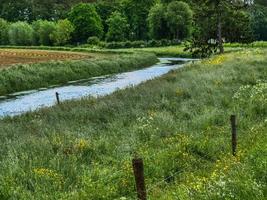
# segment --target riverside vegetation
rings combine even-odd
[[[101,52],[103,53],[88,54],[88,56],[92,56],[92,58],[86,58],[79,60],[52,61],[43,63],[23,64],[11,65],[13,66],[1,69],[0,70],[0,96],[15,92],[43,87],[47,87],[56,84],[63,84],[70,81],[88,78],[115,73],[122,72],[149,66],[154,64],[159,61],[154,54],[148,53],[143,54],[137,53],[130,53],[118,54],[107,52]]]
[[[212,57],[172,72],[160,78],[148,82],[134,88],[130,88],[99,99],[91,98],[85,98],[79,101],[69,101],[54,107],[12,118],[8,117],[0,120],[0,199],[105,199],[135,199],[134,179],[131,164],[132,155],[138,153],[144,160],[146,181],[149,199],[239,199],[246,200],[255,199],[262,200],[267,198],[267,175],[266,170],[267,156],[267,79],[267,50],[255,48]],[[238,117],[238,157],[231,157],[231,138],[229,118],[234,112]]]

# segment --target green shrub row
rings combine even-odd
[[[102,59],[91,59],[75,61],[54,61],[46,63],[42,63],[28,64],[18,65],[4,69],[0,70],[0,95],[4,95],[15,92],[43,87],[47,87],[51,85],[58,84],[62,84],[66,83],[70,81],[93,77],[97,76],[126,71],[133,69],[145,67],[155,64],[158,60],[154,54],[145,53],[147,54],[131,54],[115,55]]]
[[[257,47],[255,48],[260,47],[267,47],[267,42],[265,41],[258,41],[256,42],[250,43],[250,44],[234,43],[227,43],[226,42],[225,47],[253,47],[251,48],[255,47],[253,48]]]
[[[166,39],[160,40],[136,41],[132,41],[114,42],[104,42],[99,40],[95,37],[92,37],[88,38],[87,44],[81,46],[83,47],[87,47],[98,46],[102,48],[113,49],[133,48],[137,48],[156,47],[160,47],[176,45],[180,45],[182,41],[178,40],[168,40]]]
[[[35,21],[30,24],[30,23],[20,21],[12,23],[0,18],[0,45],[17,45],[21,46],[26,45],[26,46],[35,45],[65,45],[69,43],[71,38],[71,34],[72,34],[74,30],[74,26],[68,19],[63,20],[59,20],[55,22],[54,21],[40,20]]]

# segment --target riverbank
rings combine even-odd
[[[131,70],[136,69],[144,68],[152,65],[158,62],[157,58],[154,54],[150,53],[134,53],[114,54],[109,52],[104,56],[97,56],[100,58],[76,60],[54,61],[40,63],[26,64],[18,64],[4,69],[0,69],[0,96],[16,92],[50,86],[60,84],[64,84],[71,81],[109,74],[122,72]]]
[[[4,199],[14,198],[19,199],[131,199],[136,198],[131,161],[134,152],[138,153],[144,160],[145,166],[145,175],[149,199],[223,199],[227,198],[248,200],[253,199],[265,199],[267,190],[266,183],[267,123],[266,81],[267,73],[267,51],[262,49],[255,49],[218,56],[196,63],[170,73],[163,77],[141,85],[135,88],[130,88],[99,99],[87,98],[80,101],[70,101],[54,107],[17,117],[0,120],[0,169],[0,197]],[[231,157],[231,153],[229,116],[234,113],[238,118],[238,157]]]

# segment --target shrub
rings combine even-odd
[[[180,40],[169,40],[166,39],[162,40],[158,40],[140,41],[134,41],[116,42],[110,42],[105,44],[105,46],[101,46],[110,49],[127,48],[136,48],[153,47],[169,46],[172,45],[179,45],[181,44]]]
[[[3,19],[0,18],[0,45],[3,45],[8,44],[8,29],[9,25],[7,21]]]
[[[72,23],[67,19],[63,19],[65,20],[60,20],[56,23],[56,27],[54,31],[50,36],[50,37],[53,41],[54,45],[66,45],[69,41],[71,39],[71,35],[74,31],[74,27]]]
[[[131,43],[131,47],[136,48],[142,48],[146,46],[146,42],[144,41],[134,41]]]
[[[149,41],[148,42],[148,47],[155,47],[162,46],[159,44],[161,43],[156,40],[151,40]]]
[[[33,43],[33,38],[34,32],[32,27],[26,22],[17,22],[15,23],[14,23],[9,26],[8,35],[9,40],[10,44],[15,45],[32,45]]]
[[[93,45],[99,45],[100,43],[100,41],[98,37],[94,36],[90,37],[89,37],[87,41],[88,44]]]
[[[34,22],[33,22],[32,26],[34,31],[34,36],[35,44],[39,45],[43,45],[50,46],[54,43],[53,42],[51,38],[52,33],[56,30],[56,24],[53,22],[45,20],[39,20]]]

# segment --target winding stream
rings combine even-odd
[[[146,81],[163,75],[174,69],[182,67],[185,62],[191,61],[191,59],[177,58],[160,58],[160,63],[144,69],[112,75],[97,77],[84,80],[74,81],[62,86],[56,86],[49,88],[43,88],[38,90],[34,90],[16,93],[8,95],[9,96],[0,97],[0,118],[7,116],[15,116],[29,111],[33,111],[45,107],[49,107],[55,105],[56,103],[55,93],[58,92],[60,97],[60,101],[75,99],[80,99],[87,96],[92,96],[96,97],[110,94],[119,89],[123,89],[130,86],[134,86]]]

